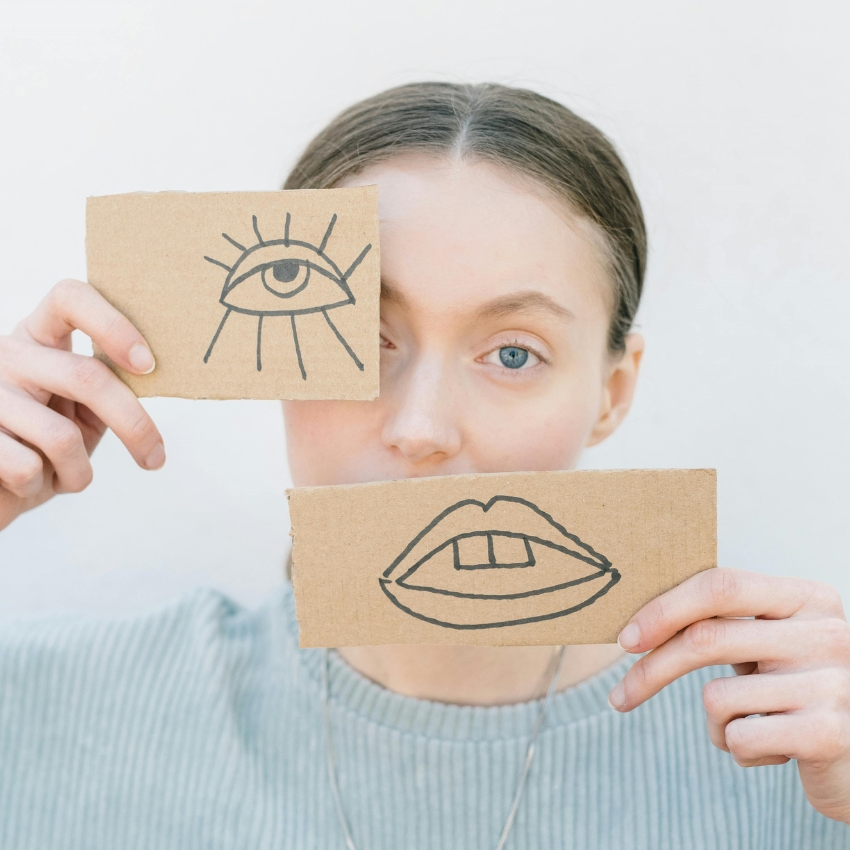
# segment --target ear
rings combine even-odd
[[[645,345],[643,337],[637,333],[631,333],[625,339],[625,350],[620,356],[612,357],[608,367],[608,374],[603,390],[599,415],[586,443],[588,447],[598,444],[616,430],[630,409],[634,394],[640,365]]]

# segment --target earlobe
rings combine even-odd
[[[625,351],[618,357],[612,357],[602,394],[599,416],[589,436],[585,446],[590,447],[601,442],[616,430],[630,409],[636,386],[641,361],[645,346],[644,338],[638,333],[630,333],[625,339]]]

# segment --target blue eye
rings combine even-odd
[[[512,369],[517,369],[522,367],[527,362],[529,353],[526,349],[515,346],[506,346],[499,349],[499,356],[502,364],[506,367]]]

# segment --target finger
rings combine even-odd
[[[88,486],[92,479],[92,470],[85,444],[80,430],[74,422],[39,403],[23,392],[14,393],[5,388],[0,388],[0,425],[44,454],[52,464],[57,477],[56,492],[80,492]]]
[[[22,342],[19,347],[27,349],[13,357],[6,367],[14,383],[25,386],[29,385],[84,404],[119,438],[140,466],[149,469],[159,468],[164,462],[165,456],[161,437],[155,425],[132,391],[104,364],[93,358]]]
[[[89,336],[115,363],[136,374],[147,374],[154,370],[155,360],[142,335],[129,320],[88,283],[75,280],[63,280],[54,287],[16,331],[45,346],[56,348],[70,348],[66,343],[74,329],[78,329]]]
[[[806,666],[850,665],[850,625],[837,618],[824,618],[817,620],[786,620],[782,621],[723,619],[703,620],[693,624],[637,661],[628,671],[621,682],[611,693],[611,704],[620,711],[629,711],[644,702],[679,677],[702,667],[720,664],[735,664],[756,660],[765,666],[778,668],[783,665]]]
[[[644,652],[660,645],[691,623],[713,617],[758,617],[770,619],[785,619],[802,613],[844,615],[841,599],[837,591],[828,585],[801,579],[774,577],[740,570],[716,568],[703,571],[651,601],[638,612],[620,634],[619,641],[622,648],[630,652]]]
[[[39,493],[44,483],[42,459],[38,453],[7,434],[0,432],[0,486],[23,500],[31,499]]]
[[[846,755],[849,723],[846,715],[833,711],[825,711],[750,717],[733,720],[726,728],[726,740],[729,751],[741,766],[751,766],[771,758],[796,759],[803,761],[834,761]]]
[[[106,426],[91,410],[84,405],[57,395],[51,395],[47,406],[61,415],[73,420],[80,428],[88,455],[91,455],[105,432]]]
[[[707,727],[712,743],[721,749],[727,750],[725,729],[732,720],[750,715],[797,711],[817,705],[835,706],[838,702],[846,707],[850,701],[850,684],[847,672],[841,669],[828,668],[798,673],[778,673],[716,678],[710,681],[703,687],[703,702],[706,712]]]
[[[82,403],[73,403],[73,416],[81,430],[88,454],[91,455],[105,432],[106,426],[97,415]],[[54,395],[49,407],[53,408],[53,402],[60,397]]]

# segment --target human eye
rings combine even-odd
[[[528,343],[517,340],[511,342],[506,341],[493,348],[482,358],[482,362],[492,365],[503,371],[516,373],[530,371],[541,364],[547,362],[545,357]]]
[[[345,272],[324,252],[338,217],[334,214],[319,245],[290,237],[290,217],[287,213],[283,238],[267,239],[261,234],[256,215],[251,218],[257,243],[247,248],[225,233],[221,235],[234,247],[242,252],[233,266],[205,255],[207,261],[227,271],[219,300],[226,311],[203,359],[207,363],[227,319],[233,311],[257,317],[257,371],[262,369],[261,351],[262,323],[265,317],[287,316],[290,320],[301,376],[306,380],[306,371],[301,355],[296,326],[296,316],[321,312],[337,339],[361,371],[365,368],[327,314],[332,309],[356,303],[347,281],[372,247],[367,244]]]

